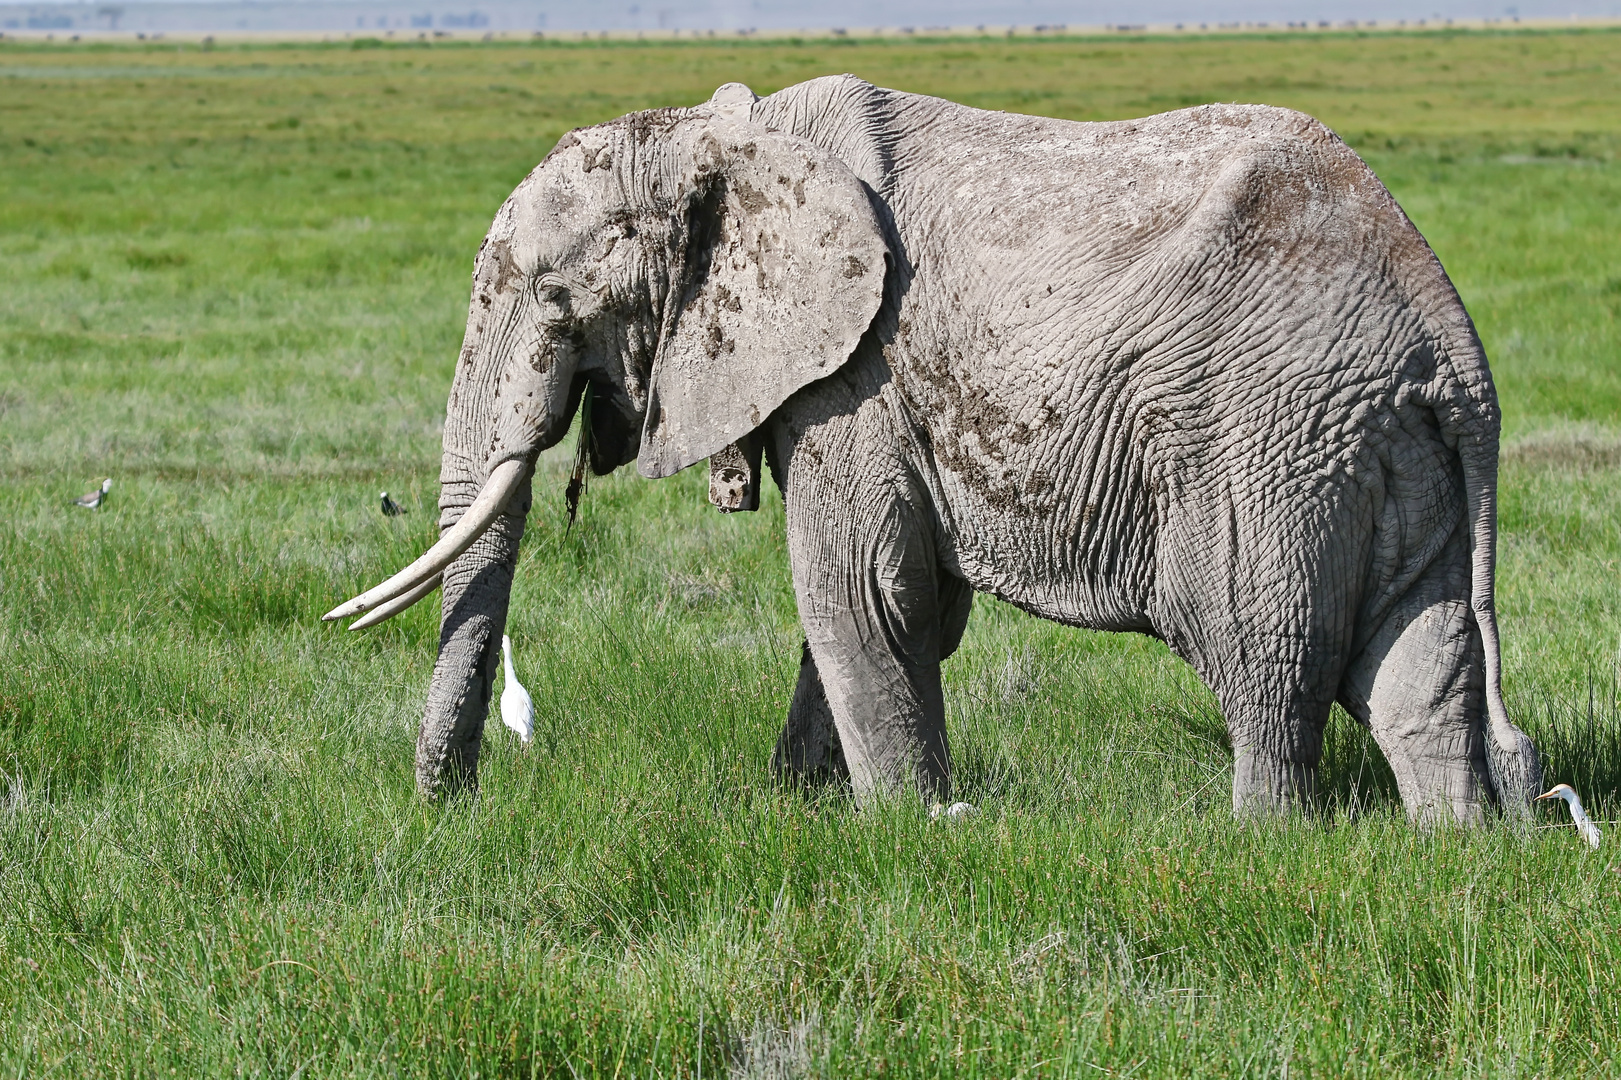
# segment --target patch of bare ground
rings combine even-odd
[[[1557,429],[1537,433],[1502,446],[1501,456],[1503,463],[1530,468],[1558,468],[1588,470],[1621,468],[1621,435],[1577,429]]]

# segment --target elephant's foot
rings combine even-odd
[[[1235,746],[1233,805],[1235,815],[1263,817],[1311,812],[1314,807],[1316,788],[1316,766],[1299,762],[1286,760],[1252,746]]]
[[[772,770],[781,780],[794,786],[813,787],[849,785],[849,771],[835,731],[830,738],[821,731],[797,731],[791,718],[779,738],[773,754]]]
[[[1485,803],[1478,799],[1439,799],[1404,800],[1409,820],[1418,826],[1431,828],[1453,825],[1469,828],[1482,826],[1485,819]]]
[[[1432,827],[1454,824],[1467,827],[1479,826],[1484,822],[1488,790],[1466,732],[1449,739],[1435,739],[1424,733],[1408,733],[1405,738],[1395,732],[1376,731],[1383,752],[1392,769],[1408,818],[1417,825]]]
[[[477,769],[479,750],[478,745],[438,748],[441,752],[436,754],[430,746],[424,755],[424,747],[419,744],[416,770],[418,794],[427,801],[436,802],[460,796],[476,796],[478,792]]]

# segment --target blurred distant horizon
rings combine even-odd
[[[408,34],[615,31],[707,31],[728,32],[891,28],[923,32],[953,28],[1018,26],[1048,30],[1104,26],[1122,29],[1181,24],[1190,29],[1242,26],[1277,28],[1309,26],[1444,24],[1446,20],[1495,20],[1621,17],[1621,0],[1280,0],[813,0],[362,0],[89,0],[75,3],[0,3],[0,32],[238,33],[311,32]]]

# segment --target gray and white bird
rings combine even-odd
[[[75,500],[76,505],[91,510],[97,509],[103,504],[112,484],[111,478],[106,478],[97,489],[81,496]]]
[[[1554,798],[1561,798],[1567,803],[1571,817],[1583,839],[1595,850],[1601,846],[1602,834],[1596,825],[1589,817],[1585,811],[1578,795],[1569,784],[1560,784],[1535,798],[1539,800]]]
[[[406,509],[391,499],[387,491],[380,492],[381,511],[385,516],[394,517],[407,513]]]
[[[524,744],[531,741],[534,725],[534,709],[531,696],[518,680],[513,665],[510,637],[503,635],[502,644],[504,662],[505,682],[500,701],[500,709],[504,725],[516,733]]]

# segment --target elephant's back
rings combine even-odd
[[[915,268],[895,350],[903,380],[932,427],[934,456],[962,531],[959,559],[1005,596],[1052,618],[1117,628],[1146,624],[1160,532],[1183,504],[1220,501],[1223,472],[1244,471],[1255,490],[1305,492],[1354,474],[1404,383],[1434,375],[1428,309],[1445,299],[1431,287],[1439,270],[1425,244],[1366,165],[1325,127],[1303,114],[1257,106],[1209,106],[1136,121],[1090,125],[955,109],[938,111],[940,182],[925,183],[897,217]],[[904,203],[906,167],[920,160],[902,149],[895,155]]]
[[[894,180],[889,198],[906,244],[928,249],[931,235],[948,236],[955,245],[970,244],[991,264],[1005,254],[1026,262],[1032,251],[1068,252],[1067,268],[1080,273],[1108,273],[1184,239],[1178,235],[1221,202],[1225,211],[1265,205],[1274,215],[1267,226],[1289,230],[1319,203],[1384,196],[1383,186],[1357,155],[1320,121],[1294,110],[1258,105],[1207,105],[1133,120],[1082,122],[981,110],[917,95],[899,95],[892,107]],[[1247,174],[1267,191],[1237,191],[1233,179]]]

